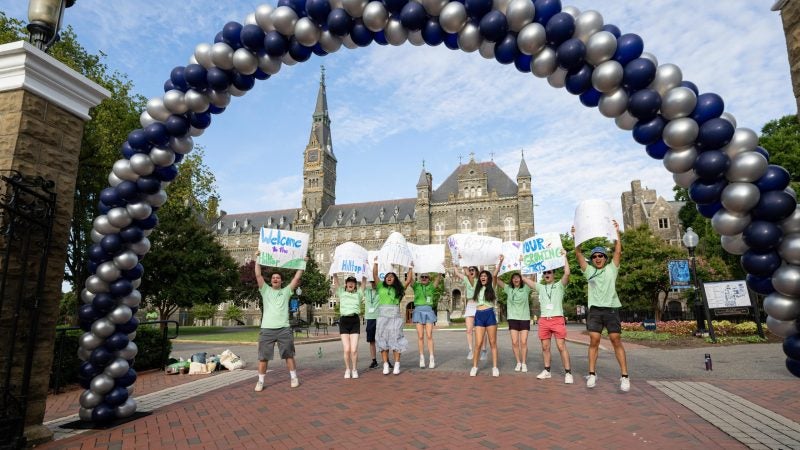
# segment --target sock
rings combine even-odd
[[[265,380],[265,374],[259,374],[258,377],[258,381],[263,383]]]
[[[398,368],[400,367],[400,363],[401,362],[397,361],[394,363],[394,367]]]
[[[622,374],[621,377],[624,378],[628,378],[628,374]]]
[[[297,378],[297,375],[295,370],[291,370],[293,371],[289,371],[290,375],[291,380],[292,379]]]
[[[590,370],[589,375],[595,375],[596,377],[596,373],[592,371],[591,372]]]
[[[565,374],[571,374],[571,369],[565,369]]]
[[[548,372],[550,372],[551,368],[546,366],[545,368],[544,366],[544,370]]]

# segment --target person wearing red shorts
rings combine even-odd
[[[559,282],[555,280],[554,270],[545,270],[542,274],[542,279],[536,285],[540,304],[541,316],[538,321],[538,335],[541,342],[543,356],[544,368],[537,376],[538,379],[551,379],[551,337],[555,336],[556,343],[565,372],[564,384],[573,384],[574,380],[571,371],[570,359],[566,344],[566,326],[563,308],[563,303],[565,288],[569,282],[570,272],[569,264],[564,253],[564,272]]]

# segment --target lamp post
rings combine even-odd
[[[64,12],[65,9],[73,6],[76,0],[30,0],[28,8],[28,23],[27,28],[29,32],[29,41],[37,48],[45,52],[58,40]]]
[[[696,268],[694,251],[699,242],[699,237],[690,226],[686,231],[682,238],[683,244],[687,247],[689,254],[692,274],[696,291],[700,296],[700,300],[702,304],[706,321],[707,323],[709,334],[713,342],[716,343],[715,335],[711,319],[710,312],[705,296],[701,288],[699,279],[697,275]]]

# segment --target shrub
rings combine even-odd
[[[450,321],[452,323],[465,323],[465,318],[463,317],[459,318],[451,318]]]

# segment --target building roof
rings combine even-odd
[[[498,196],[503,197],[515,196],[518,192],[517,184],[493,162],[471,162],[485,172],[487,180],[487,188],[488,192],[496,191]],[[470,165],[469,163],[459,165],[432,194],[432,201],[437,202],[442,202],[447,201],[451,193],[458,195],[458,175]]]
[[[297,209],[286,209],[270,211],[250,212],[238,214],[232,214],[224,216],[214,228],[213,233],[224,235],[235,234],[249,234],[257,231],[263,227],[281,229],[290,229],[293,222],[297,214]]]
[[[528,168],[525,160],[524,157],[522,157],[519,169],[517,176],[517,178],[526,177],[530,178],[531,174]]]
[[[334,205],[330,206],[321,217],[320,225],[324,227],[337,227],[408,222],[415,219],[414,209],[416,200],[415,198],[398,199],[369,202]]]

